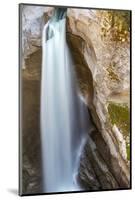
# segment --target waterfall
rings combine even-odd
[[[80,190],[75,178],[78,170],[79,162],[79,157],[87,135],[90,125],[88,111],[83,101],[81,100],[75,74],[73,60],[66,42],[66,9],[62,8],[56,8],[54,14],[54,15],[48,22],[44,27],[43,31],[42,42],[42,65],[41,88],[41,135],[42,153],[43,175],[43,192],[56,192],[75,191]]]

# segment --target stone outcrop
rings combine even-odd
[[[119,76],[119,81],[111,80],[108,74],[107,66],[113,63],[114,59],[116,60],[116,56],[113,56],[114,48],[113,43],[109,46],[101,39],[100,30],[101,29],[98,16],[95,10],[85,9],[68,9],[67,16],[67,22],[66,31],[68,44],[74,59],[75,69],[80,90],[85,103],[88,107],[93,126],[88,135],[88,139],[82,153],[80,160],[80,165],[78,175],[78,181],[83,188],[90,190],[107,189],[130,188],[130,172],[127,160],[125,141],[121,132],[117,126],[110,123],[108,112],[108,102],[110,99],[116,101],[116,96],[119,100],[121,96],[126,93],[126,101],[129,101],[129,48],[122,46],[116,50],[121,55],[128,59],[124,61],[123,70],[121,70],[121,65],[118,61],[116,71],[115,71]],[[34,6],[34,8],[26,6],[23,11],[22,24],[23,28],[22,39],[22,69],[23,105],[23,143],[24,147],[23,156],[23,167],[24,189],[24,193],[34,193],[42,191],[41,172],[40,130],[39,123],[40,97],[41,58],[42,55],[41,44],[41,39],[42,29],[45,23],[52,14],[52,8],[39,7],[36,11]]]
[[[26,60],[25,59],[26,65],[26,69],[22,71],[22,79],[21,83],[22,91],[21,95],[22,97],[22,105],[23,105],[21,114],[22,118],[21,122],[22,124],[22,136],[21,134],[22,142],[22,176],[23,185],[22,183],[22,189],[21,189],[24,194],[34,193],[38,193],[42,192],[42,176],[41,151],[40,130],[40,77],[41,55],[41,50],[38,50],[38,51],[34,53]]]
[[[107,101],[112,92],[107,84],[105,70],[105,62],[103,58],[106,52],[104,49],[105,45],[101,39],[100,32],[100,28],[101,28],[97,22],[96,12],[92,12],[91,10],[83,10],[69,9],[67,19],[67,40],[71,50],[74,59],[78,80],[83,97],[86,103],[89,108],[95,126],[94,130],[90,132],[88,140],[85,147],[81,158],[79,175],[80,181],[90,189],[108,189],[125,188],[129,187],[129,182],[130,178],[129,171],[126,158],[126,147],[124,139],[122,133],[117,129],[116,124],[114,128],[110,122],[109,122],[107,106]],[[95,20],[93,20],[93,15],[95,16]],[[118,83],[116,87],[119,87]]]
[[[25,68],[25,61],[30,55],[38,50],[41,46],[41,40],[42,30],[44,25],[48,20],[53,13],[53,8],[49,7],[37,6],[33,6],[21,5],[20,9],[21,15],[21,24],[22,28],[21,33],[21,43],[22,49],[21,48],[22,59],[22,68]]]

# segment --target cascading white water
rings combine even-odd
[[[62,8],[57,8],[52,18],[45,26],[43,30],[42,43],[42,66],[41,89],[41,136],[42,152],[43,174],[43,192],[55,192],[76,191],[80,189],[76,182],[74,177],[77,173],[79,162],[79,157],[82,145],[83,145],[89,129],[90,125],[88,112],[86,107],[82,101],[79,96],[79,91],[77,85],[73,62],[66,41],[66,10]]]

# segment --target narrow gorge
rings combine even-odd
[[[40,111],[46,105],[50,116],[49,105],[52,109],[51,120],[57,118],[57,125],[61,126],[61,131],[66,133],[64,138],[60,132],[58,137],[52,135],[58,142],[61,146],[60,155],[63,160],[62,163],[56,163],[59,159],[57,152],[54,157],[49,149],[47,156],[52,156],[52,164],[58,174],[63,172],[63,178],[67,179],[65,173],[68,178],[73,171],[72,167],[76,165],[69,163],[70,158],[75,161],[77,155],[79,156],[77,169],[77,173],[75,178],[80,190],[84,190],[88,191],[95,190],[104,190],[126,188],[130,188],[130,157],[129,153],[130,137],[129,112],[130,114],[130,53],[129,42],[125,42],[121,43],[112,41],[107,38],[102,36],[102,19],[100,15],[100,10],[68,8],[66,12],[65,31],[66,40],[72,62],[67,65],[73,65],[74,71],[66,71],[66,81],[72,82],[66,92],[66,84],[62,70],[54,69],[51,73],[50,82],[53,78],[55,88],[53,95],[51,92],[51,82],[46,86],[47,90],[48,104],[42,104],[42,95],[46,95],[41,87],[43,78],[42,64],[43,60],[42,56],[43,54],[42,35],[45,24],[47,24],[54,14],[54,8],[46,7],[22,6],[22,58],[21,62],[22,74],[22,86],[23,90],[22,94],[23,108],[22,116],[23,122],[23,167],[23,171],[22,175],[23,181],[23,192],[27,194],[30,193],[39,193],[46,192],[44,189],[43,177],[45,177],[48,183],[57,185],[61,184],[60,176],[56,177],[56,181],[51,171],[51,168],[47,165],[49,158],[46,157],[45,165],[43,162],[43,150],[47,151],[46,147],[41,143],[45,140],[45,144],[50,146],[49,139],[43,138],[42,131],[42,126],[40,126]],[[72,108],[67,107],[68,113],[63,120],[62,127],[59,123],[61,116],[60,114],[55,115],[58,108],[62,109],[62,105],[59,105],[60,99],[59,87],[63,90],[65,96],[69,96],[69,99],[63,97],[63,101],[72,104]],[[83,148],[79,149],[82,140],[80,121],[88,131]],[[71,132],[74,139],[72,144],[75,154],[71,155],[68,142],[72,140],[67,132]],[[63,57],[62,51],[65,51],[65,45],[63,50],[59,43],[58,56],[55,61],[58,62],[58,58]],[[66,191],[75,191],[75,188],[70,189],[71,181],[69,177],[69,185],[65,182]],[[64,120],[70,119],[71,126],[73,130],[69,130]],[[54,60],[46,61],[46,58],[43,62],[49,62],[49,70],[53,70],[50,66],[54,66]],[[47,129],[50,134],[53,127],[50,119],[50,126],[47,122]],[[53,37],[52,25],[47,33],[49,37]],[[63,79],[60,79],[62,84],[58,84],[57,79],[59,72]],[[49,192],[60,192],[59,187],[56,191],[52,188]],[[79,97],[81,101],[76,98],[76,91],[79,91]],[[76,82],[78,90],[73,87],[73,82]],[[48,168],[48,173],[44,175],[45,168]],[[84,116],[79,113],[78,105]],[[122,118],[118,117],[121,112]],[[60,136],[62,139],[61,143],[59,140]],[[76,114],[72,111],[76,109]],[[64,171],[68,167],[69,171]],[[52,45],[56,44],[55,40]],[[67,115],[71,112],[71,116]],[[75,76],[71,75],[75,73]]]

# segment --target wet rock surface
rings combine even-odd
[[[95,189],[97,186],[97,189],[107,189],[128,188],[130,184],[129,169],[127,163],[127,159],[125,148],[125,143],[124,138],[121,132],[117,133],[123,138],[121,143],[118,142],[118,136],[116,132],[114,134],[112,125],[109,120],[108,115],[107,102],[109,97],[112,93],[112,87],[115,92],[121,92],[125,89],[121,86],[125,86],[122,81],[115,83],[115,86],[110,87],[108,83],[107,78],[105,71],[106,60],[103,59],[107,51],[104,52],[104,44],[100,37],[100,27],[97,22],[92,20],[91,10],[87,10],[87,12],[83,12],[83,10],[69,9],[67,19],[67,40],[75,62],[75,66],[77,74],[78,80],[83,96],[88,107],[89,107],[92,118],[95,125],[95,130],[91,133],[90,133],[80,161],[80,168],[79,175],[80,179],[84,185],[89,185],[89,189]],[[128,85],[127,79],[124,83]],[[128,68],[129,66],[125,65],[124,68]],[[94,180],[94,184],[90,184]],[[125,75],[129,76],[126,72]],[[114,55],[115,59],[117,57]],[[112,53],[110,50],[110,54]]]
[[[22,147],[23,145],[22,152],[23,155],[22,160],[22,171],[23,185],[22,189],[23,193],[27,194],[32,193],[40,193],[42,190],[42,175],[41,160],[40,127],[40,72],[39,70],[41,67],[41,51],[38,51],[29,58],[26,62],[27,69],[25,71],[22,71],[22,104],[23,105],[22,112]],[[35,73],[35,69],[39,69],[36,71]]]

